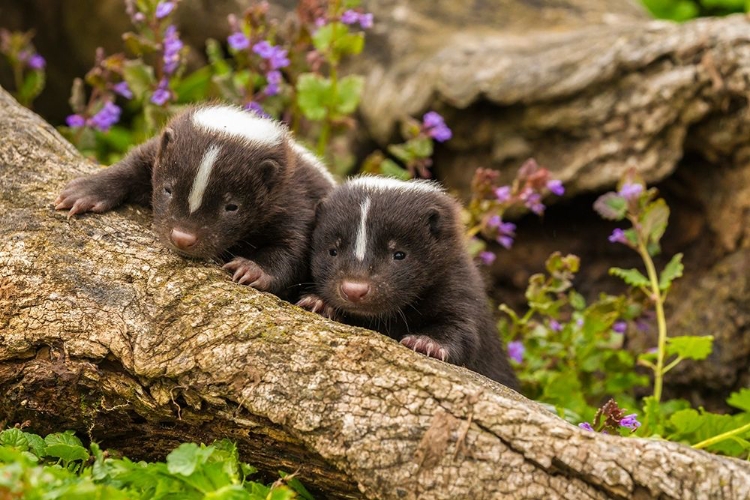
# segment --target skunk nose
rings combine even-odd
[[[370,286],[368,282],[346,281],[346,280],[341,283],[340,288],[342,294],[347,301],[355,303],[360,301],[370,292]]]
[[[182,250],[186,250],[193,246],[197,243],[197,238],[195,234],[183,231],[176,228],[173,228],[170,234],[170,239],[173,244],[178,248]]]

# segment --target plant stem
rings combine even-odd
[[[663,301],[663,298],[660,291],[658,278],[654,264],[643,242],[639,240],[638,251],[644,262],[651,285],[651,290],[655,304],[658,330],[658,342],[657,361],[655,370],[654,393],[654,397],[658,404],[661,400],[664,370],[664,361],[666,348],[667,332]]]
[[[696,444],[692,445],[692,447],[698,449],[702,449],[732,437],[750,430],[750,423],[745,425],[731,431],[726,432],[705,440]]]

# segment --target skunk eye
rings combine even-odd
[[[170,195],[172,194],[172,190],[171,187],[165,185],[163,189],[165,194]]]
[[[225,211],[230,212],[234,212],[238,210],[238,206],[235,204],[230,203],[225,206]]]
[[[396,260],[403,260],[406,256],[406,254],[404,252],[398,251],[393,254],[393,259]]]
[[[333,248],[329,250],[329,255],[332,256],[337,256],[337,249]]]

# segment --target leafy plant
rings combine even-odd
[[[37,52],[32,42],[34,32],[12,32],[0,27],[0,53],[9,64],[13,75],[14,88],[11,93],[22,105],[30,107],[35,98],[43,91],[45,84],[45,74],[46,60]]]
[[[296,498],[311,500],[312,496],[294,476],[280,472],[280,479],[271,486],[247,479],[258,471],[240,460],[236,445],[226,440],[218,441],[209,446],[192,443],[183,443],[168,455],[165,462],[133,462],[126,458],[113,458],[94,442],[86,449],[72,431],[50,434],[44,438],[16,427],[0,432],[0,498],[22,498],[26,499],[71,498],[141,499],[145,500],[177,498],[185,499],[290,500]]]
[[[750,3],[746,0],[643,0],[644,5],[656,18],[667,19],[677,21],[686,21],[700,16],[719,15],[727,15],[733,13],[747,11],[750,7]]]

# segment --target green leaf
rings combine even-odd
[[[364,44],[364,33],[350,33],[348,27],[341,23],[335,22],[319,28],[312,36],[313,44],[317,50],[328,57],[330,61],[336,63],[343,55],[354,55],[358,54],[363,50]]]
[[[706,358],[712,352],[713,336],[681,336],[677,337],[667,338],[667,353],[670,355],[677,355],[687,359],[702,360]]]
[[[46,443],[43,438],[38,435],[32,433],[28,433],[24,432],[24,436],[26,437],[28,444],[29,450],[37,457],[41,458],[45,456]]]
[[[609,220],[622,220],[625,216],[627,212],[627,200],[621,196],[614,192],[608,192],[598,198],[594,204],[594,210],[603,218]]]
[[[569,299],[570,303],[573,308],[579,311],[581,311],[586,308],[586,301],[584,297],[579,293],[574,290],[570,291]]]
[[[678,253],[673,256],[673,257],[660,274],[659,286],[662,291],[666,290],[670,287],[673,280],[682,276],[683,274],[684,267],[681,261],[684,254]]]
[[[315,500],[314,498],[296,477],[290,477],[287,473],[282,471],[278,471],[281,478],[285,478],[287,485],[295,491],[302,499],[307,500]]]
[[[24,79],[18,92],[20,101],[28,105],[43,91],[46,81],[45,76],[45,72],[41,70],[35,70],[29,72]]]
[[[62,433],[56,433],[46,436],[44,440],[46,445],[45,452],[47,456],[59,458],[66,463],[77,460],[87,460],[89,456],[88,450],[82,446],[81,441],[74,435],[74,431],[69,430]]]
[[[209,90],[211,86],[213,73],[211,66],[205,66],[188,75],[175,85],[174,90],[178,97],[178,102],[183,103],[188,103],[205,100],[209,95]]]
[[[29,445],[28,440],[24,432],[19,429],[11,428],[0,432],[0,445],[10,447],[20,451],[25,451],[29,450]]]
[[[297,83],[297,98],[298,104],[306,117],[311,120],[318,121],[324,120],[327,116],[331,101],[332,95],[332,82],[328,79],[316,74],[308,73],[299,76]]]
[[[686,410],[681,410],[673,414],[669,419],[671,423],[679,433],[686,434],[695,432],[704,422],[702,419],[700,414],[695,409],[684,409]]]
[[[395,178],[402,180],[408,180],[412,177],[409,171],[403,168],[393,161],[386,158],[380,164],[379,168],[382,175]]]
[[[646,241],[651,243],[658,244],[667,227],[670,211],[666,203],[663,199],[659,199],[648,205],[641,217],[640,220],[642,234],[646,236]]]
[[[750,388],[743,388],[737,392],[733,392],[727,400],[728,404],[734,407],[742,410],[746,412],[750,413]]]
[[[621,268],[610,268],[609,273],[611,275],[619,277],[625,281],[629,285],[635,287],[648,287],[650,283],[648,279],[639,271],[635,269],[626,270]]]
[[[362,91],[364,84],[364,77],[357,75],[350,75],[343,78],[338,81],[337,92],[335,98],[335,109],[338,114],[345,115],[353,113],[359,104]]]
[[[429,158],[432,156],[434,147],[432,139],[427,137],[419,137],[409,140],[406,144],[413,154],[413,157],[420,159]]]
[[[213,447],[200,447],[194,443],[183,443],[169,454],[166,461],[169,472],[173,474],[179,474],[185,476],[191,476],[198,466],[204,464],[212,453],[214,449]]]
[[[140,100],[148,93],[150,93],[152,88],[156,85],[156,81],[153,68],[147,65],[140,59],[126,61],[123,66],[123,77],[134,95],[134,98]]]

